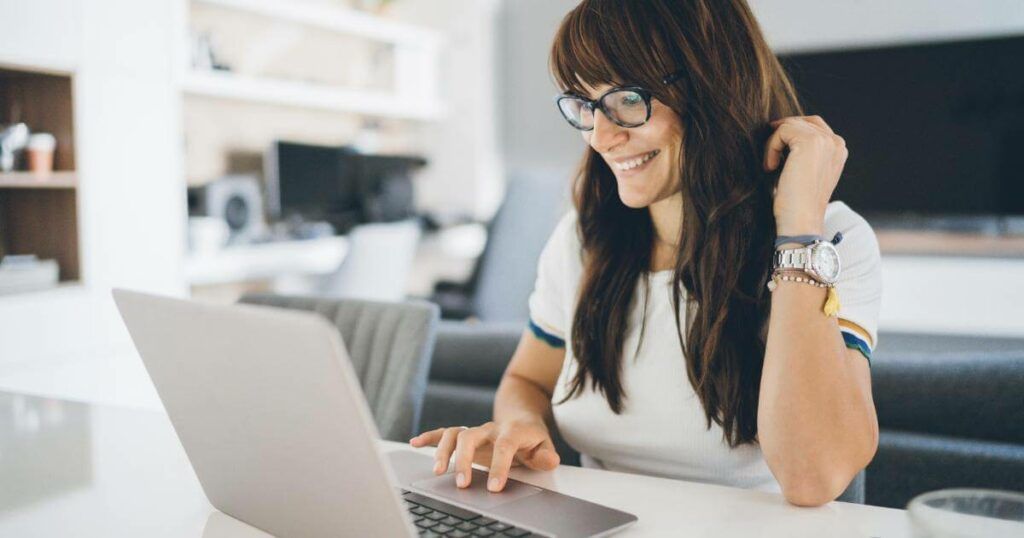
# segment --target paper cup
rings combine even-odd
[[[48,133],[37,133],[30,136],[26,148],[26,157],[29,170],[37,175],[47,175],[53,172],[53,163],[56,144],[56,140],[54,136]]]

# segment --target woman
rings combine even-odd
[[[869,225],[842,202],[829,203],[848,154],[843,141],[820,117],[803,115],[792,85],[768,47],[745,0],[585,0],[562,20],[551,53],[551,72],[565,93],[558,98],[559,111],[589,144],[574,188],[576,209],[561,220],[542,253],[530,308],[531,319],[497,391],[493,421],[476,427],[440,428],[411,439],[413,446],[437,445],[435,473],[447,472],[451,454],[458,486],[468,487],[473,461],[490,467],[488,488],[500,492],[512,464],[552,470],[559,462],[548,427],[552,421],[586,466],[782,492],[793,505],[819,505],[835,499],[874,456],[879,431],[871,394],[868,359],[875,345],[881,287],[878,245]],[[802,270],[790,257],[812,256],[814,270]]]

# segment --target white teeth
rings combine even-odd
[[[660,150],[655,150],[643,156],[643,157],[622,163],[614,163],[615,168],[621,171],[630,170],[639,166],[650,160],[660,152]]]

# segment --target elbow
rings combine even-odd
[[[783,495],[788,503],[802,507],[818,507],[834,500],[843,492],[846,486],[838,485],[842,483],[842,479],[814,478],[805,478],[780,481]]]
[[[878,444],[878,430],[876,422],[864,441],[856,452],[839,457],[833,452],[833,456],[828,458],[805,458],[783,466],[775,465],[773,469],[785,499],[793,505],[804,507],[817,507],[837,499],[846,490],[857,474],[867,467],[874,457]]]
[[[845,491],[856,476],[866,465],[847,468],[823,465],[816,468],[805,466],[786,476],[779,476],[778,480],[784,497],[791,504],[803,507],[814,507],[821,506],[837,499]]]

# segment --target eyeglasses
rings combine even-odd
[[[582,131],[593,131],[595,110],[601,110],[609,120],[620,126],[626,128],[640,127],[650,119],[652,92],[640,86],[618,86],[607,91],[595,100],[590,100],[574,94],[567,93],[556,96],[556,103],[562,115],[571,126]],[[683,70],[664,76],[661,83],[669,85],[683,77]]]

